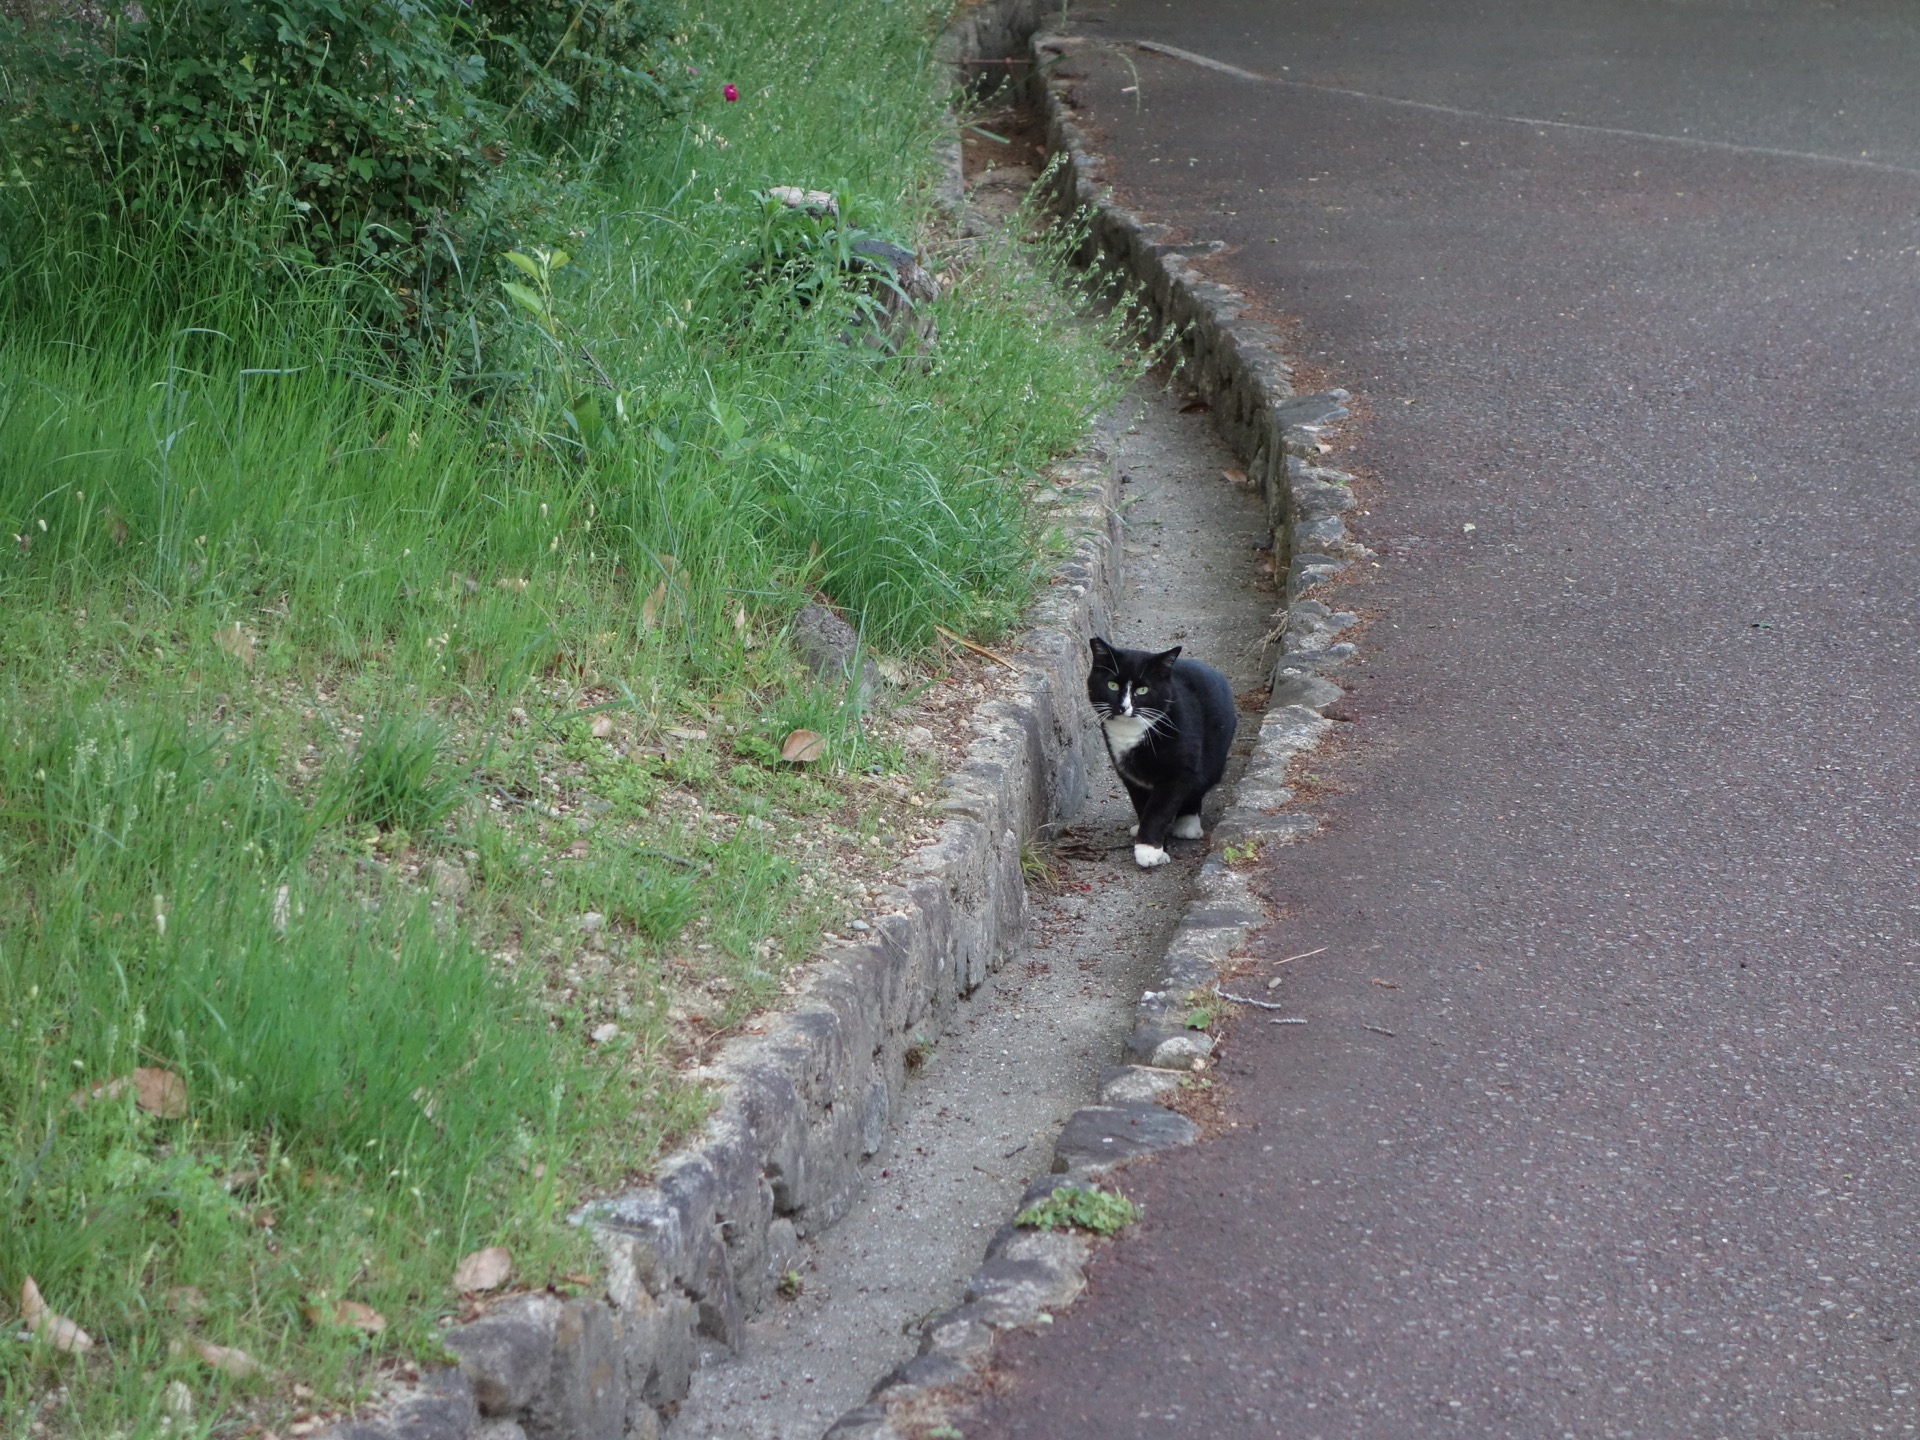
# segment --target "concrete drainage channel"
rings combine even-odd
[[[1191,274],[1168,234],[1103,201],[1095,182],[1100,163],[1084,148],[1057,80],[1033,84],[1051,153],[1061,156],[1059,206],[1093,216],[1086,263],[1106,266],[1146,291],[1161,321],[1187,335],[1185,372],[1207,399],[1214,423],[1197,423],[1164,392],[1143,392],[1088,448],[1122,477],[1123,554],[1110,636],[1143,647],[1178,643],[1226,671],[1237,690],[1266,694],[1257,730],[1245,715],[1211,852],[1150,873],[1134,869],[1125,832],[1133,814],[1114,778],[1096,763],[1091,800],[1045,849],[1049,883],[1036,888],[1026,951],[955,1016],[921,1082],[908,1092],[889,1153],[853,1214],[806,1247],[790,1303],[751,1323],[740,1357],[700,1373],[669,1434],[676,1440],[811,1440],[825,1429],[828,1440],[897,1440],[940,1432],[946,1404],[980,1380],[998,1330],[1046,1323],[1081,1292],[1091,1242],[1072,1233],[1021,1230],[1005,1222],[1061,1185],[1094,1182],[1138,1155],[1197,1139],[1195,1123],[1169,1106],[1211,1053],[1211,1038],[1186,1026],[1195,994],[1212,991],[1265,912],[1220,852],[1231,846],[1284,843],[1313,833],[1313,816],[1289,810],[1288,766],[1332,727],[1319,712],[1345,693],[1327,676],[1355,654],[1339,636],[1357,621],[1308,595],[1366,556],[1340,518],[1354,503],[1347,474],[1320,466],[1320,427],[1345,416],[1345,393],[1295,395],[1276,334],[1244,322],[1237,295]],[[1018,28],[1018,4],[973,11],[971,28],[1049,71],[1076,43]],[[1285,561],[1275,588],[1254,584],[1259,550]],[[1090,711],[1081,712],[1089,751],[1100,748]],[[1252,462],[1237,472],[1221,434]],[[973,59],[999,59],[994,45],[975,46]],[[1245,474],[1246,495],[1227,478]]]
[[[380,1416],[335,1426],[334,1440],[600,1440],[623,1435],[680,1437],[892,1437],[930,1397],[975,1375],[997,1329],[1045,1322],[1082,1287],[1083,1239],[1001,1228],[1020,1199],[1099,1174],[1133,1153],[1193,1138],[1192,1122],[1160,1105],[1211,1043],[1183,1026],[1189,1000],[1264,918],[1242,881],[1215,853],[1143,874],[1131,866],[1125,799],[1115,791],[1083,698],[1087,635],[1104,632],[1125,643],[1184,644],[1247,688],[1275,690],[1257,729],[1243,712],[1244,768],[1213,843],[1282,842],[1312,830],[1311,817],[1286,812],[1285,766],[1331,725],[1316,712],[1341,693],[1322,676],[1353,653],[1336,635],[1354,621],[1305,595],[1362,556],[1339,519],[1354,501],[1339,472],[1318,469],[1314,426],[1341,415],[1340,395],[1295,397],[1276,337],[1244,322],[1234,294],[1194,276],[1164,234],[1101,202],[1056,79],[1039,90],[1068,205],[1092,211],[1094,260],[1135,279],[1187,341],[1187,375],[1210,403],[1212,424],[1247,461],[1247,496],[1221,477],[1232,464],[1199,422],[1154,397],[1058,476],[1053,519],[1082,537],[1021,638],[1016,695],[976,711],[977,737],[942,795],[947,821],[864,941],[831,946],[793,1009],[729,1048],[713,1068],[721,1103],[703,1133],[661,1165],[656,1183],[581,1212],[604,1258],[605,1297],[516,1296],[445,1337],[460,1363],[392,1396]],[[951,61],[1064,55],[1072,42],[1035,39],[1037,0],[990,1],[964,13],[942,48]],[[1276,596],[1252,589],[1254,546],[1264,540],[1284,567],[1283,658],[1269,673],[1261,658]],[[1054,893],[1030,907],[1021,850],[1033,836]],[[1123,1035],[1130,1065],[1105,1072]],[[963,214],[956,144],[951,205]],[[1097,1090],[1103,1103],[1064,1113]],[[864,1405],[860,1392],[893,1365]]]
[[[1029,849],[1030,899],[1026,944],[935,1032],[884,1151],[868,1167],[865,1192],[844,1220],[803,1244],[794,1264],[798,1291],[746,1325],[738,1359],[701,1371],[668,1434],[680,1440],[813,1440],[866,1396],[876,1377],[914,1358],[922,1321],[951,1307],[1036,1172],[1046,1172],[1061,1127],[1099,1088],[1135,1018],[1135,1005],[1178,930],[1205,847],[1176,844],[1175,863],[1150,872],[1134,866],[1127,830],[1133,812],[1101,757],[1086,805]],[[1183,415],[1165,390],[1146,386],[1101,428],[1088,451],[1120,477],[1125,578],[1108,633],[1124,643],[1180,644],[1226,669],[1238,690],[1265,688],[1259,659],[1275,598],[1254,584],[1265,527],[1261,506],[1222,476],[1234,463],[1201,415]],[[1087,744],[1099,746],[1091,712],[1081,700]],[[1201,1052],[1181,1033],[1184,1059]]]

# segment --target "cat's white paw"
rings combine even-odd
[[[1171,833],[1175,838],[1190,839],[1202,839],[1204,834],[1200,815],[1195,814],[1178,817],[1172,828]]]
[[[1153,868],[1168,863],[1170,859],[1168,852],[1162,848],[1137,842],[1134,847],[1134,857],[1138,866],[1142,868]]]
[[[1139,829],[1138,823],[1128,826],[1128,832],[1129,836],[1137,836]]]

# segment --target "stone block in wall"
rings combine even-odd
[[[449,1331],[442,1339],[446,1348],[459,1357],[459,1369],[468,1379],[481,1415],[515,1416],[543,1392],[550,1376],[554,1326],[559,1303],[548,1296],[527,1296],[508,1299],[483,1318]]]
[[[690,1390],[692,1374],[698,1359],[697,1310],[690,1298],[678,1291],[659,1298],[654,1331],[655,1337],[647,1377],[640,1395],[643,1401],[654,1408],[682,1400]]]
[[[546,1383],[520,1420],[530,1440],[620,1440],[625,1431],[628,1406],[628,1366],[611,1308],[597,1300],[573,1299],[560,1302],[555,1316],[550,1368]]]

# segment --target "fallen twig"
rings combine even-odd
[[[1236,1003],[1249,1005],[1266,1010],[1283,1010],[1290,1007],[1279,1004],[1241,996],[1227,992],[1216,986],[1212,992],[1219,998]]]
[[[1275,1018],[1268,1023],[1275,1025],[1304,1025],[1309,1022],[1303,1018]]]
[[[1290,956],[1277,962],[1276,965],[1283,965],[1297,960],[1314,956],[1325,952],[1329,947],[1323,946],[1313,950]]]
[[[1369,1024],[1361,1027],[1365,1030],[1391,1037],[1395,1036],[1395,1032],[1387,1029]]]
[[[1017,672],[1019,667],[1007,657],[958,635],[940,624],[933,625],[936,632],[950,641],[995,661]]]

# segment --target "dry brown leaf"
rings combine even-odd
[[[165,1293],[165,1303],[169,1311],[183,1319],[190,1321],[196,1319],[208,1309],[208,1303],[205,1294],[197,1286],[171,1286]]]
[[[387,1323],[385,1317],[371,1306],[356,1301],[344,1300],[337,1303],[335,1310],[336,1322],[369,1333],[376,1334],[385,1330]]]
[[[1248,477],[1243,470],[1236,468],[1229,468],[1222,471],[1223,477],[1236,486],[1245,487],[1248,483]]]
[[[237,1379],[245,1379],[260,1374],[264,1368],[259,1361],[243,1350],[193,1338],[183,1339],[176,1338],[169,1343],[169,1352],[175,1359],[193,1355],[211,1368]]]
[[[493,1246],[467,1254],[457,1265],[453,1281],[456,1290],[464,1294],[489,1292],[498,1288],[505,1283],[512,1271],[512,1261],[509,1249],[499,1246]]]
[[[779,757],[784,761],[796,764],[807,764],[817,761],[825,754],[826,740],[817,733],[806,729],[796,729],[789,734],[782,743]]]
[[[175,1073],[160,1068],[140,1067],[133,1071],[131,1077],[138,1107],[163,1119],[182,1119],[188,1114],[188,1097],[185,1082]]]
[[[129,1082],[125,1077],[118,1077],[76,1090],[69,1095],[69,1103],[76,1108],[81,1108],[96,1100],[116,1100],[127,1090]]]
[[[236,621],[233,625],[221,628],[213,632],[213,638],[217,647],[250,670],[254,664],[255,641]]]
[[[642,604],[641,621],[643,628],[651,628],[655,623],[666,596],[667,582],[662,579]]]
[[[55,1350],[65,1353],[83,1353],[92,1348],[94,1341],[81,1327],[71,1320],[53,1311],[42,1296],[34,1279],[31,1275],[24,1277],[21,1290],[20,1307],[22,1318],[31,1333],[46,1340]]]
[[[605,738],[612,734],[614,727],[614,722],[611,716],[603,714],[594,718],[590,726],[591,734],[596,738]]]
[[[172,1072],[157,1068],[137,1067],[130,1075],[115,1077],[72,1092],[68,1098],[71,1105],[78,1109],[98,1100],[115,1101],[132,1088],[139,1108],[166,1119],[181,1119],[187,1114],[187,1091],[184,1081]]]
[[[373,1335],[385,1330],[387,1322],[382,1314],[364,1303],[350,1300],[342,1300],[334,1302],[322,1302],[305,1306],[302,1312],[309,1323],[317,1327],[326,1326],[357,1329]]]

